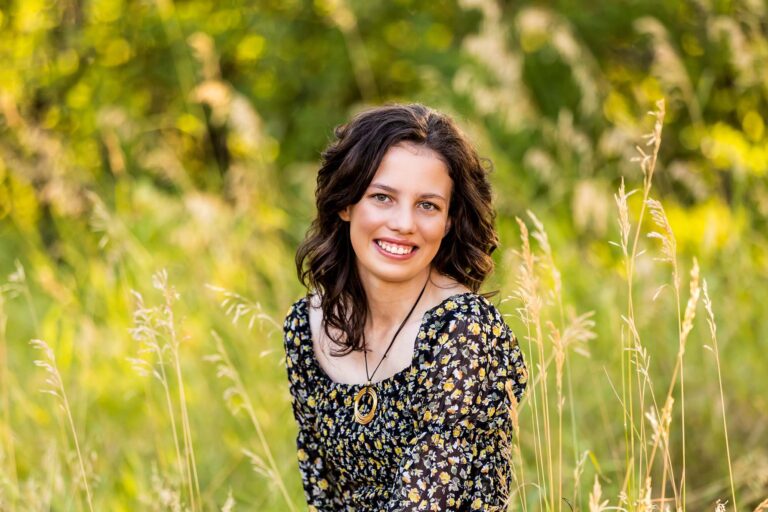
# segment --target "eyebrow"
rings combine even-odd
[[[399,191],[392,187],[383,184],[377,183],[371,183],[370,188],[378,188],[391,193],[395,194]],[[423,199],[426,198],[432,199],[433,198],[439,199],[443,201],[447,201],[442,195],[434,193],[425,193],[418,196]]]

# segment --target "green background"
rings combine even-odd
[[[501,244],[495,273],[484,288],[513,298],[500,304],[534,365],[515,298],[520,236],[516,215],[530,224],[529,209],[544,223],[562,279],[566,311],[593,312],[597,337],[568,355],[563,497],[585,511],[596,473],[606,498],[617,506],[626,468],[622,407],[610,384],[620,382],[622,315],[626,313],[627,291],[619,241],[615,195],[623,176],[628,190],[642,186],[642,173],[633,158],[654,121],[645,114],[663,97],[667,112],[652,196],[661,200],[676,238],[685,307],[688,272],[695,256],[708,283],[716,319],[733,468],[740,509],[749,511],[768,496],[768,413],[766,357],[768,282],[768,129],[768,10],[761,0],[573,2],[290,0],[251,2],[238,1],[0,0],[0,349],[1,379],[0,509],[86,510],[71,430],[57,398],[38,392],[50,387],[29,339],[42,338],[55,350],[97,510],[167,510],[166,493],[188,500],[176,467],[172,433],[162,388],[155,378],[139,376],[127,358],[150,358],[131,335],[138,290],[148,306],[163,302],[151,279],[163,267],[179,295],[173,306],[181,343],[179,351],[204,510],[222,507],[230,490],[239,510],[288,510],[275,485],[253,468],[243,449],[266,456],[252,421],[236,410],[242,399],[225,393],[231,382],[202,357],[216,352],[215,329],[238,370],[294,505],[303,510],[280,328],[287,307],[302,294],[292,256],[313,216],[314,179],[319,157],[335,127],[364,107],[389,102],[422,102],[452,115],[491,162]],[[716,368],[702,306],[685,353],[685,383],[688,510],[713,510],[716,499],[731,499]],[[633,292],[638,330],[648,350],[653,387],[665,394],[679,346],[676,304],[670,286],[655,294],[670,278],[670,265],[657,261],[659,244],[642,236]],[[536,472],[529,408],[521,412],[521,455],[529,482]],[[245,315],[237,321],[219,304],[226,296],[206,283],[241,294]],[[673,466],[680,468],[681,423],[676,415],[671,434]],[[534,485],[523,488],[533,509],[539,492]],[[635,193],[629,212],[636,219],[641,206]]]

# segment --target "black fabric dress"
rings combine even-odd
[[[298,426],[297,455],[309,511],[354,511],[359,512],[501,510],[508,498],[511,481],[509,458],[512,428],[508,410],[510,399],[505,388],[506,382],[519,401],[525,389],[527,374],[517,341],[495,306],[482,296],[469,292],[449,297],[424,314],[417,337],[411,366],[373,385],[379,397],[375,418],[365,426],[354,421],[354,395],[363,386],[333,382],[320,366],[314,354],[309,321],[308,298],[302,298],[291,307],[284,324],[286,363],[293,412]]]

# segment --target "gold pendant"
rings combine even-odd
[[[374,417],[377,405],[377,395],[374,389],[370,385],[366,385],[358,391],[354,399],[354,413],[355,421],[363,425],[368,424]],[[361,414],[359,410],[359,405],[361,398],[366,395],[370,395],[372,402],[370,411],[366,414]]]

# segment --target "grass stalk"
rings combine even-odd
[[[142,296],[138,292],[132,291],[137,300],[137,306],[134,312],[135,327],[131,329],[132,335],[141,345],[139,353],[151,353],[157,358],[154,364],[139,358],[130,359],[137,371],[144,375],[151,374],[160,381],[163,387],[171,424],[180,478],[184,480],[188,495],[190,508],[193,512],[202,508],[201,496],[185,392],[181,364],[180,349],[181,341],[177,335],[173,304],[178,298],[177,292],[168,284],[167,271],[163,269],[152,276],[153,287],[163,294],[163,304],[154,308],[144,308]],[[166,364],[170,364],[176,381],[179,416],[177,421],[168,373],[165,368]],[[179,423],[181,427],[181,440],[178,434]]]
[[[142,295],[137,292],[131,291],[138,303],[134,312],[134,322],[136,326],[131,331],[133,337],[143,345],[139,352],[150,352],[156,357],[156,364],[152,365],[143,359],[133,358],[129,359],[133,364],[135,370],[142,375],[152,374],[160,383],[163,389],[166,408],[169,415],[179,477],[184,479],[185,469],[185,463],[182,454],[178,431],[175,409],[166,370],[165,355],[165,349],[159,339],[160,333],[152,323],[156,321],[153,316],[153,310],[144,307]],[[188,485],[188,492],[192,493],[192,488]]]
[[[216,363],[218,367],[217,375],[229,379],[232,385],[224,394],[229,397],[237,396],[241,403],[232,411],[235,415],[241,409],[245,410],[252,425],[256,431],[262,451],[266,455],[268,473],[272,481],[276,484],[290,511],[295,512],[296,508],[291,499],[281,475],[260,422],[257,416],[251,400],[240,375],[224,347],[223,341],[216,331],[210,331],[216,343],[216,354],[206,357],[206,360]]]
[[[649,154],[637,145],[639,156],[633,160],[639,162],[643,174],[642,203],[630,246],[630,237],[632,226],[629,217],[627,200],[634,191],[626,194],[623,179],[619,189],[619,194],[615,197],[619,212],[620,244],[624,258],[627,287],[627,323],[631,326],[635,325],[635,311],[633,295],[635,265],[638,255],[639,242],[659,153],[665,109],[664,100],[656,102],[657,111],[650,113],[656,118],[653,131],[646,136],[648,146],[653,146]],[[635,472],[635,465],[638,460],[634,436],[630,426],[635,424],[634,388],[641,394],[645,384],[639,376],[637,362],[633,355],[639,344],[639,337],[630,345],[633,333],[627,334],[622,328],[622,354],[621,361],[622,383],[622,397],[627,413],[624,418],[626,477],[626,493],[630,509],[634,507],[634,489],[641,490],[647,479],[639,472]],[[645,453],[646,447],[642,445],[644,461],[648,459]],[[652,462],[650,461],[644,464],[648,471]]]
[[[186,401],[186,397],[180,357],[180,341],[177,335],[174,314],[172,306],[175,296],[175,291],[170,288],[163,273],[163,290],[165,301],[165,311],[170,339],[170,346],[172,350],[172,359],[177,381],[177,387],[184,444],[187,474],[190,489],[190,504],[193,511],[198,509],[198,504],[200,500],[200,490],[190,423]]]
[[[703,294],[703,301],[707,315],[707,321],[709,326],[712,343],[710,350],[714,354],[718,379],[718,384],[720,396],[721,412],[723,420],[723,428],[728,466],[731,497],[731,505],[734,512],[738,511],[737,501],[733,473],[732,463],[728,433],[722,377],[717,338],[717,328],[710,298],[709,299],[708,288],[706,279],[704,279],[702,288]]]
[[[85,491],[88,509],[93,512],[93,501],[88,480],[79,440],[71,412],[69,402],[61,376],[56,362],[55,353],[45,341],[37,339],[33,339],[29,342],[34,348],[42,351],[44,355],[44,359],[34,361],[35,365],[44,368],[47,375],[46,382],[51,388],[42,390],[58,398],[65,412],[69,427],[75,447],[81,476]]]
[[[521,230],[521,259],[519,283],[517,293],[523,304],[521,318],[526,326],[529,345],[529,354],[537,353],[538,365],[532,359],[529,365],[529,387],[530,399],[533,411],[532,418],[534,430],[534,449],[536,456],[538,484],[542,510],[554,510],[552,478],[551,445],[548,426],[549,422],[547,404],[547,365],[544,357],[540,315],[542,302],[538,290],[538,279],[536,275],[534,257],[530,244],[528,228],[520,218],[515,218]]]
[[[562,511],[563,495],[563,411],[565,400],[563,392],[563,374],[566,355],[565,342],[563,335],[566,329],[562,293],[562,280],[560,271],[555,263],[548,237],[543,224],[532,212],[528,211],[527,213],[535,228],[532,234],[533,238],[538,242],[544,257],[545,266],[549,271],[552,282],[554,297],[558,310],[560,330],[550,323],[551,336],[555,360],[558,423],[557,432],[557,504],[558,511]]]

